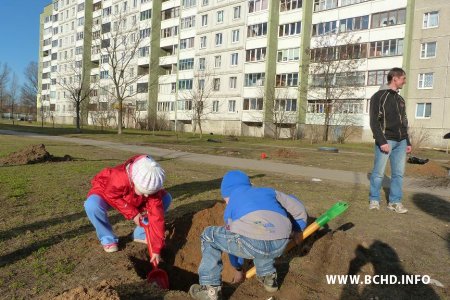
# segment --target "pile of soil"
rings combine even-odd
[[[429,161],[429,162],[423,165],[415,164],[406,164],[407,172],[410,174],[414,174],[417,176],[438,178],[439,177],[447,177],[448,175],[448,171],[444,166],[433,161]]]
[[[301,156],[300,153],[297,152],[286,148],[280,148],[271,154],[272,157],[285,158],[298,158]]]
[[[63,157],[56,157],[50,154],[46,149],[44,144],[40,144],[36,145],[31,145],[19,151],[11,153],[11,154],[1,159],[0,160],[0,165],[15,165],[32,164],[48,162],[71,161],[74,159],[70,155],[66,155]]]

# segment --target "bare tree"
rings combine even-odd
[[[95,89],[95,85],[91,85],[89,81],[89,77],[90,75],[87,68],[86,69],[83,63],[83,60],[72,60],[65,65],[69,67],[69,70],[65,69],[64,73],[58,72],[57,77],[58,75],[57,83],[63,90],[68,98],[75,108],[76,116],[76,124],[77,132],[81,132],[81,115],[82,105],[86,99],[88,99]]]
[[[15,122],[14,113],[16,108],[16,104],[18,101],[19,89],[19,85],[17,76],[16,76],[14,72],[12,78],[10,85],[9,92],[9,99],[10,103],[9,103],[11,111],[11,113],[13,124],[14,126]]]
[[[196,134],[197,126],[199,130],[199,137],[202,138],[203,130],[202,126],[203,122],[212,111],[213,109],[213,105],[212,98],[215,92],[220,89],[220,77],[215,77],[215,73],[209,65],[205,63],[197,68],[194,73],[192,85],[193,85],[191,89],[187,89],[182,95],[183,98],[191,99],[192,103],[191,115],[193,126],[193,133]],[[215,105],[219,105],[217,101]]]
[[[36,107],[37,102],[38,84],[38,65],[35,61],[31,61],[27,66],[24,72],[25,82],[22,86],[21,91],[21,104],[27,108],[27,115],[34,114]]]
[[[272,115],[273,125],[271,129],[273,132],[272,136],[276,139],[280,138],[284,127],[288,129],[290,134],[290,138],[295,138],[296,119],[298,82],[298,77],[294,78],[290,77],[287,81],[282,75],[277,75],[275,88],[269,89],[262,87],[258,90],[259,96],[262,98],[264,103],[271,102],[270,109],[266,112]],[[293,73],[288,75],[293,76]]]
[[[10,71],[11,71],[7,63],[3,63],[3,65],[0,61],[0,114],[3,113],[4,105],[6,101],[8,96],[7,94],[8,84],[10,77]]]
[[[101,79],[108,78],[112,83],[113,88],[104,90],[112,95],[115,100],[114,108],[117,110],[117,124],[118,134],[122,134],[123,122],[124,101],[131,98],[140,92],[144,92],[148,90],[148,83],[138,84],[136,89],[133,88],[141,78],[149,73],[149,68],[143,68],[139,67],[136,71],[135,65],[138,57],[149,57],[150,42],[144,44],[144,39],[150,36],[150,25],[141,22],[141,25],[133,24],[127,24],[127,16],[122,12],[111,16],[111,28],[106,29],[104,23],[102,29],[104,40],[95,39],[93,43],[101,48],[100,50],[102,63],[101,72],[102,72]]]
[[[353,113],[344,108],[350,102],[358,98],[358,94],[362,91],[361,87],[364,86],[364,72],[357,71],[367,54],[367,49],[365,44],[360,44],[358,39],[354,38],[351,34],[335,34],[321,37],[316,40],[314,48],[307,50],[307,55],[311,55],[311,62],[309,66],[310,77],[308,91],[309,108],[308,112],[316,116],[322,117],[323,131],[322,139],[327,142],[330,132],[330,127],[340,122],[336,119],[341,118],[340,121],[350,120],[345,114]]]

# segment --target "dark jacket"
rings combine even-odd
[[[380,146],[387,143],[387,140],[401,141],[406,139],[408,145],[411,145],[409,139],[407,130],[408,126],[408,122],[406,112],[405,100],[395,91],[386,86],[380,88],[380,90],[373,95],[370,102],[370,125],[376,144]]]

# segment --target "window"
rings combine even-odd
[[[357,71],[355,72],[346,72],[331,74],[314,74],[309,77],[309,85],[312,87],[328,87],[351,86],[365,86],[365,72],[361,71]]]
[[[100,79],[107,79],[109,75],[108,72],[109,71],[101,71],[100,74]]]
[[[77,24],[79,26],[83,26],[84,24],[84,17],[80,17],[79,19],[78,17]]]
[[[199,79],[198,82],[198,89],[201,91],[203,91],[205,87],[205,79]]]
[[[430,42],[426,43],[422,43],[421,46],[421,52],[420,57],[423,59],[428,58],[432,58],[436,57],[436,42]]]
[[[164,20],[165,20],[173,18],[177,18],[179,15],[179,7],[175,7],[177,8],[172,8],[165,10],[161,12],[161,19]]]
[[[262,86],[264,85],[265,73],[248,73],[250,74],[245,74],[244,83],[244,85],[245,87]]]
[[[416,108],[416,118],[430,118],[431,116],[431,108],[432,104],[430,103],[417,103]]]
[[[106,7],[108,8],[104,8],[102,13],[103,17],[107,17],[107,16],[111,15],[112,11],[112,7]]]
[[[195,16],[190,16],[181,19],[181,29],[190,28],[194,27],[195,25]]]
[[[231,56],[231,66],[237,66],[238,64],[238,53],[232,53]]]
[[[236,89],[237,85],[237,77],[230,77],[229,80],[229,88],[232,89]]]
[[[220,78],[214,78],[213,81],[213,87],[215,91],[219,91],[220,89]]]
[[[239,41],[239,36],[240,30],[238,29],[236,30],[232,30],[232,43],[235,43]]]
[[[209,4],[209,0],[202,0],[202,6],[207,6]]]
[[[212,107],[212,112],[218,112],[219,110],[219,101],[216,100],[212,102],[213,106]]]
[[[241,13],[241,6],[237,6],[233,8],[233,18],[234,20],[239,19],[240,19]]]
[[[143,82],[145,83],[137,83],[137,93],[147,93],[148,91],[148,82]]]
[[[378,70],[370,71],[368,72],[368,76],[367,85],[370,86],[380,86],[386,84],[387,84],[387,75],[389,71],[389,69],[385,69],[387,70]]]
[[[339,32],[346,32],[362,30],[368,29],[369,21],[369,15],[364,16],[345,19],[341,19],[340,22],[339,28]]]
[[[217,23],[222,23],[224,18],[224,11],[222,10],[218,11],[217,12]]]
[[[107,54],[105,55],[101,55],[101,63],[107,64],[108,62],[109,64],[109,55]]]
[[[337,3],[339,1],[335,0],[314,0],[314,12],[330,9],[335,8],[338,6]]]
[[[110,32],[111,28],[111,24],[110,22],[108,23],[102,24],[102,33],[106,33]]]
[[[236,110],[236,100],[228,100],[228,112],[235,112]]]
[[[258,24],[250,25],[247,27],[247,37],[252,37],[263,36],[267,35],[267,23],[262,23]]]
[[[177,103],[177,110],[181,111],[188,110],[192,110],[192,100],[179,100]]]
[[[192,79],[180,79],[178,83],[178,89],[181,90],[190,90],[192,89],[192,85],[193,81]]]
[[[179,70],[189,70],[194,68],[194,58],[189,58],[191,59],[181,59],[179,62]]]
[[[84,32],[77,32],[76,36],[76,40],[78,41],[83,39],[84,37]],[[109,39],[108,40],[109,42]],[[103,44],[103,41],[102,42]]]
[[[439,12],[435,11],[433,12],[424,13],[423,18],[423,27],[424,29],[429,28],[439,27]]]
[[[373,1],[371,0],[342,0],[341,4],[340,5],[340,6],[344,6],[356,4],[365,2],[369,1]]]
[[[202,49],[206,48],[207,42],[207,38],[206,36],[202,36],[201,38],[200,36],[200,49]]]
[[[276,99],[275,102],[275,111],[287,111],[285,112],[292,111],[297,111],[297,99]]]
[[[296,86],[298,85],[298,73],[286,73],[282,74],[277,74],[276,77],[276,85],[277,87]]]
[[[110,45],[110,39],[105,39],[101,41],[101,48],[108,48]]]
[[[297,48],[289,48],[291,49],[287,49],[279,50],[277,54],[277,60],[278,62],[297,61],[299,60],[299,49]]]
[[[141,29],[140,32],[140,38],[143,39],[150,36],[150,28],[144,28],[146,29]]]
[[[202,21],[201,25],[202,27],[207,26],[208,20],[208,15],[202,15]]]
[[[262,48],[259,48],[246,50],[246,62],[251,62],[264,61],[266,53],[266,47]]]
[[[222,33],[217,33],[215,36],[215,45],[217,46],[221,46],[223,42],[223,37]]]
[[[266,10],[268,6],[268,0],[249,0],[248,3],[248,12],[251,13],[263,10]]]
[[[147,46],[139,48],[139,57],[148,57],[149,55],[149,46]]]
[[[190,37],[192,38],[181,39],[180,42],[180,49],[186,49],[193,48],[194,46],[194,37]]]
[[[418,89],[432,89],[433,87],[433,79],[434,73],[420,73],[418,76]]]
[[[280,3],[280,12],[292,10],[301,8],[302,6],[302,0],[281,0]]]
[[[148,10],[147,10],[140,12],[140,21],[143,21],[151,18],[151,9],[150,9]]]
[[[378,57],[389,56],[402,55],[403,53],[403,39],[392,39],[394,40],[389,40],[372,42],[370,43],[369,56],[370,57]]]
[[[196,5],[196,0],[181,0],[181,6],[184,8],[188,8],[192,7]]]
[[[197,69],[201,70],[205,70],[206,64],[206,59],[204,58],[199,58],[199,68]]]
[[[221,56],[219,55],[220,56],[215,56],[215,62],[214,67],[216,68],[220,68],[221,66]]]
[[[300,34],[301,28],[301,22],[293,22],[295,23],[284,24],[279,26],[279,35],[280,37],[285,36],[289,36],[296,35]]]
[[[397,9],[399,10],[395,10],[384,12],[383,12],[372,14],[372,19],[371,28],[377,28],[396,25],[405,24],[406,16],[406,9]]]
[[[243,110],[262,110],[263,108],[263,99],[261,98],[244,98],[243,105]]]
[[[315,24],[313,24],[312,29],[312,35],[315,36],[319,36],[331,34],[337,32],[337,21],[329,21],[331,22],[326,22]]]

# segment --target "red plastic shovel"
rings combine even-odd
[[[147,280],[150,284],[154,284],[158,286],[159,288],[164,289],[169,289],[169,281],[168,274],[163,270],[158,268],[158,265],[156,261],[153,261],[152,264],[153,264],[153,268],[147,275]],[[148,224],[148,221],[144,222],[142,218],[141,220],[141,225],[144,229],[145,230],[148,252],[149,250],[150,259],[152,258],[153,254],[151,243],[150,234],[150,228]]]

